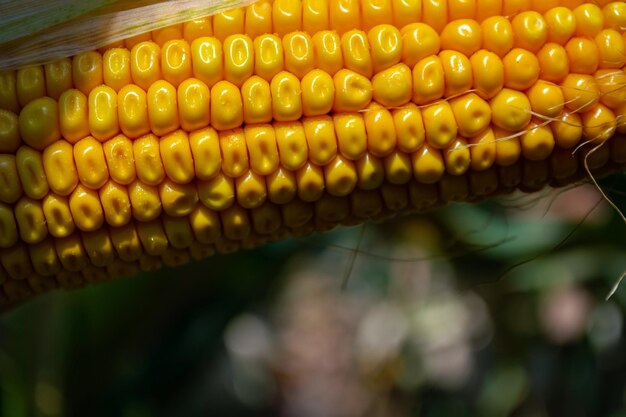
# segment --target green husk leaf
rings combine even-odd
[[[4,42],[0,42],[0,70],[15,69],[29,65],[41,64],[82,52],[95,49],[148,31],[213,14],[225,10],[250,4],[255,0],[102,0],[110,3],[31,34]],[[1,19],[10,22],[15,14],[10,13]],[[75,0],[64,0],[64,2],[80,4]],[[29,0],[28,3],[39,3],[39,0]]]

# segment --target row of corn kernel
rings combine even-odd
[[[116,48],[106,50],[103,57],[95,51],[77,55],[72,61],[65,59],[43,66],[37,66],[0,74],[0,108],[15,112],[32,100],[46,95],[55,98],[74,85],[85,94],[104,82],[117,91],[132,80],[146,91],[154,80],[163,78],[176,86],[191,75],[192,67],[196,77],[211,85],[223,78],[239,86],[251,75],[253,69],[267,80],[283,69],[301,77],[312,68],[323,68],[332,74],[342,67],[341,55],[345,56],[345,67],[366,76],[399,62],[399,56],[403,54],[410,67],[416,59],[410,55],[437,54],[439,47],[457,50],[469,56],[481,47],[502,57],[513,48],[522,48],[537,53],[546,41],[567,46],[568,51],[579,60],[600,61],[601,65],[620,67],[623,60],[622,20],[615,17],[622,13],[619,3],[611,3],[602,10],[594,4],[584,4],[573,10],[562,7],[551,8],[543,16],[535,11],[520,12],[510,20],[503,16],[489,18],[481,24],[471,19],[454,20],[445,26],[439,39],[435,30],[426,24],[414,23],[405,27],[380,24],[367,28],[368,34],[360,30],[351,30],[339,36],[336,32],[316,31],[311,36],[302,32],[285,32],[282,40],[274,35],[259,33],[231,35],[222,38],[204,37],[195,39],[191,45],[181,35],[160,45],[150,42],[135,44],[131,53],[128,49]],[[582,67],[593,67],[589,62]],[[373,58],[368,57],[371,48]],[[568,42],[573,35],[575,40]]]

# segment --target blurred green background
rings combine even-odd
[[[120,416],[124,417],[189,416],[399,417],[410,416],[626,416],[626,363],[623,313],[626,306],[626,282],[608,302],[604,299],[626,268],[626,226],[591,185],[531,195],[517,194],[477,205],[453,205],[428,215],[416,215],[384,223],[348,228],[193,263],[181,268],[102,284],[71,292],[52,292],[0,316],[0,413],[4,416]],[[603,186],[620,207],[625,207],[626,177],[622,174],[604,179]]]

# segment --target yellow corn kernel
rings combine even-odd
[[[483,171],[489,169],[494,164],[496,156],[496,145],[494,131],[490,127],[474,137],[467,139],[471,146],[469,149],[470,153],[470,161],[471,159],[470,167],[475,171]]]
[[[17,115],[9,111],[0,109],[0,152],[7,153],[14,153],[21,144],[21,140],[19,132],[19,119]]]
[[[304,76],[301,82],[302,96],[302,104],[304,116],[317,116],[326,114],[330,112],[333,105],[335,93],[334,83],[332,77],[327,73],[318,69],[314,69]]]
[[[598,69],[600,62],[600,55],[599,50],[596,44],[593,40],[585,38],[575,37],[570,40],[565,47],[569,59],[570,71],[583,74],[592,74]]]
[[[600,91],[595,78],[589,75],[577,74],[572,73],[567,76],[561,85],[562,90],[565,101],[566,108],[574,112],[583,112],[591,109],[595,107],[599,100]]]
[[[195,238],[199,243],[207,245],[209,244],[213,244],[221,234],[221,226],[219,216],[216,212],[200,204],[189,216],[189,222],[193,231]]]
[[[171,84],[175,87],[179,86],[181,82],[192,76],[192,68],[190,46],[185,40],[177,39],[166,41],[161,50],[161,70],[163,79]]]
[[[153,40],[159,47],[163,47],[164,44],[171,40],[181,39],[183,36],[183,24],[182,23],[178,24],[175,24],[154,30],[150,33]]]
[[[333,123],[333,119],[329,116],[320,116],[318,117],[305,118],[302,123],[308,147],[309,160],[315,164],[322,166],[330,162],[337,155],[337,140]]]
[[[134,181],[136,176],[135,164],[133,152],[133,145],[130,139],[121,134],[103,144],[103,149],[106,161],[111,178],[118,183],[123,185],[127,185]]]
[[[152,220],[154,221],[142,222],[137,222],[136,225],[137,234],[144,250],[150,256],[158,256],[165,252],[169,243],[162,224],[161,220]]]
[[[520,139],[522,154],[526,159],[534,161],[544,160],[549,157],[553,150],[555,145],[554,137],[550,128],[547,123],[536,120],[533,120],[527,127]]]
[[[313,50],[313,41],[309,34],[302,32],[292,32],[283,37],[284,63],[285,70],[295,75],[298,79],[302,79],[306,74],[314,68],[314,64],[315,58]]]
[[[403,152],[410,153],[417,151],[422,145],[425,139],[425,130],[420,109],[412,103],[410,103],[403,107],[392,111],[397,138],[398,149]]]
[[[9,276],[15,280],[25,279],[32,274],[32,267],[29,259],[27,250],[25,245],[19,244],[0,251],[0,262]],[[9,280],[7,283],[16,281]]]
[[[382,161],[378,158],[368,153],[366,153],[363,157],[356,161],[356,165],[358,180],[358,188],[365,190],[372,190],[380,187],[384,180],[384,166]]]
[[[302,227],[310,221],[313,215],[313,205],[297,199],[295,199],[290,202],[280,207],[282,217],[284,226],[291,229]]]
[[[276,74],[283,70],[284,66],[284,62],[283,45],[281,39],[272,34],[264,34],[254,39],[254,73],[258,76],[269,82]]]
[[[163,216],[162,221],[164,230],[171,247],[178,249],[183,249],[189,247],[192,243],[194,239],[194,235],[188,220],[186,217],[182,217],[176,218],[168,216]]]
[[[246,126],[244,129],[245,133],[246,145],[250,159],[250,167],[257,175],[268,175],[278,169],[279,163],[279,157],[277,143],[274,128],[270,125],[257,125],[255,126]]]
[[[37,244],[29,245],[28,252],[29,250],[29,255],[33,268],[36,273],[46,277],[54,275],[60,271],[62,267],[55,247],[55,241],[51,239],[47,239]],[[29,278],[29,284],[30,282],[30,276]]]
[[[53,192],[63,196],[69,195],[74,189],[78,183],[78,177],[76,167],[74,161],[73,147],[68,142],[60,140],[47,147],[43,153],[43,166],[49,187]]]
[[[163,210],[166,214],[174,217],[178,217],[188,215],[195,207],[199,199],[195,183],[179,184],[173,182],[166,178],[159,186],[159,196]]]
[[[286,71],[282,71],[274,77],[271,82],[270,87],[272,98],[272,102],[273,118],[278,121],[291,121],[299,119],[302,115],[302,102],[301,98],[302,94],[300,82],[296,76]]]
[[[223,227],[224,237],[233,240],[242,240],[249,236],[251,230],[251,226],[248,211],[237,205],[234,205],[229,208],[221,212],[220,213],[220,219]]]
[[[422,115],[424,124],[426,140],[430,146],[440,149],[448,147],[457,136],[458,127],[450,104],[445,101],[441,101],[428,106],[422,109]]]
[[[469,93],[451,100],[450,105],[458,126],[458,133],[465,138],[469,138],[478,134],[488,127],[491,121],[491,109],[488,103],[474,93]]]
[[[568,57],[565,48],[560,45],[553,43],[548,43],[538,52],[537,57],[540,67],[540,78],[547,81],[558,83],[564,80],[570,71]]]
[[[615,1],[617,2],[612,2],[604,6],[603,10],[604,24],[605,28],[613,29],[618,31],[623,29],[626,25],[626,6],[623,2]]]
[[[407,103],[411,100],[413,92],[412,79],[412,73],[407,65],[400,63],[384,70],[376,74],[372,79],[373,95],[374,100],[384,106],[389,107],[399,107]]]
[[[393,13],[391,0],[380,0],[376,1],[370,1],[362,2],[362,7],[361,11],[362,23],[364,30],[368,31],[369,30],[377,25],[392,23],[392,19]]]
[[[301,123],[297,122],[285,122],[281,123],[274,123],[274,127],[276,134],[276,142],[278,145],[278,152],[282,166],[290,170],[294,171],[302,167],[307,161],[309,156],[304,129]]]
[[[559,115],[557,120],[550,124],[555,141],[557,146],[563,149],[570,149],[578,145],[582,138],[583,134],[583,128],[582,121],[579,115],[576,112],[566,113],[565,112]]]
[[[445,164],[446,172],[451,175],[462,175],[469,169],[471,161],[470,150],[467,146],[467,142],[462,138],[455,138],[446,149],[442,150]]]
[[[18,114],[20,110],[20,105],[17,98],[16,85],[16,76],[15,71],[2,71],[0,74],[0,109],[7,110]]]
[[[618,31],[611,29],[605,29],[596,35],[595,42],[598,48],[599,56],[599,68],[603,69],[612,68],[618,69],[623,67],[626,63],[626,41]]]
[[[343,59],[345,68],[355,72],[364,76],[364,77],[371,78],[373,73],[373,65],[370,53],[370,45],[366,34],[362,31],[354,29],[342,35],[341,42]]]
[[[69,203],[72,216],[77,227],[83,231],[93,231],[98,229],[103,225],[104,219],[103,210],[97,192],[79,184],[70,196]]]
[[[158,138],[151,133],[138,139],[133,142],[133,152],[137,177],[146,184],[151,185],[157,185],[165,178],[165,172],[160,153],[160,147]]]
[[[272,32],[272,3],[268,0],[261,0],[251,4],[245,8],[244,27],[244,32],[253,39],[264,34]]]
[[[266,203],[252,210],[250,214],[254,232],[264,235],[269,235],[275,233],[281,227],[282,223],[281,213],[278,206],[271,203]],[[216,241],[217,236],[215,238]]]
[[[124,39],[124,46],[129,50],[133,50],[134,46],[142,42],[145,42],[152,41],[152,36],[151,32],[145,32],[138,35],[128,38]]]
[[[140,181],[136,181],[131,184],[127,188],[130,200],[132,210],[132,214],[135,219],[139,221],[150,221],[156,219],[161,214],[162,206],[158,190],[155,186],[150,185],[143,183]]]
[[[146,93],[142,89],[135,85],[126,85],[118,92],[118,117],[120,128],[125,135],[130,138],[137,138],[150,132],[150,125],[148,121],[148,110]]]
[[[532,53],[524,49],[516,48],[508,53],[503,59],[504,75],[504,87],[517,90],[525,90],[534,84],[539,77],[540,67],[537,57]]]
[[[133,82],[144,90],[148,90],[152,84],[161,79],[161,52],[160,48],[156,43],[149,41],[139,43],[132,47],[131,51],[130,62],[131,75]]]
[[[396,148],[396,133],[393,118],[389,110],[376,104],[371,104],[364,113],[363,117],[367,133],[367,146],[368,152],[377,157],[383,157],[388,155]]]
[[[430,26],[439,33],[441,33],[443,29],[448,22],[448,8],[447,1],[443,0],[423,0],[422,5],[422,18],[423,22]]]
[[[551,9],[544,14],[544,18],[547,26],[547,41],[562,45],[564,45],[573,35],[576,29],[576,23],[573,12],[569,8],[563,7],[556,7]]]
[[[223,46],[224,60],[224,75],[226,80],[239,87],[253,74],[255,61],[254,56],[254,47],[251,39],[246,35],[232,35],[225,39]]]
[[[46,96],[46,89],[44,71],[43,66],[33,66],[24,68],[18,70],[16,74],[16,89],[18,101],[21,106],[24,106],[35,99]]]
[[[335,31],[342,35],[346,32],[356,27],[357,28],[362,26],[361,21],[360,2],[357,0],[339,0],[329,2],[329,23],[330,29]]]
[[[341,44],[341,39],[337,32],[325,30],[314,34],[312,38],[314,47],[315,67],[331,75],[333,75],[343,67],[343,58]]]
[[[338,155],[331,162],[324,167],[324,173],[326,189],[331,196],[347,196],[355,189],[358,179],[356,169],[353,162]]]
[[[220,145],[217,133],[213,128],[209,127],[207,128],[195,131],[189,134],[189,144],[193,158],[195,177],[201,180],[207,180],[213,178],[220,171],[222,162],[221,157]]]
[[[103,83],[103,64],[101,54],[95,51],[89,51],[91,52],[80,53],[74,56],[72,62],[72,77],[74,82],[74,86],[84,94],[88,96],[92,89]]]
[[[612,137],[615,132],[617,124],[617,120],[614,112],[609,108],[601,104],[599,104],[592,110],[582,113],[581,118],[584,137],[592,141],[603,142]]]
[[[198,182],[198,191],[199,199],[207,208],[218,211],[226,209],[234,203],[235,199],[235,188],[233,179],[225,175],[220,171],[218,174],[209,180]]]
[[[212,16],[206,16],[187,21],[183,23],[183,37],[186,42],[190,44],[196,39],[207,36],[213,36]]]
[[[514,35],[514,48],[522,48],[535,53],[544,45],[548,38],[548,24],[542,15],[536,11],[525,11],[516,15],[511,21]]]
[[[271,92],[269,83],[258,76],[251,76],[243,85],[241,90],[243,110],[243,119],[246,124],[267,123],[272,120],[272,115]]]
[[[0,248],[9,248],[17,242],[18,236],[17,224],[16,224],[13,212],[13,207],[2,203],[0,203]]]
[[[58,100],[63,92],[72,88],[73,87],[72,72],[72,63],[70,59],[64,58],[49,63],[44,66],[46,95],[56,100]]]
[[[442,50],[439,55],[444,73],[445,96],[450,97],[465,92],[471,88],[473,81],[471,64],[468,58],[464,55],[454,51]]]
[[[503,129],[497,127],[492,130],[495,138],[496,152],[496,158],[495,160],[496,164],[502,167],[507,167],[514,166],[521,156],[521,145],[518,137]]]
[[[394,151],[386,157],[384,159],[385,178],[390,183],[395,185],[406,184],[412,177],[412,168],[410,156],[402,152]]]
[[[419,61],[412,70],[413,92],[413,102],[420,105],[429,103],[442,97],[445,89],[444,72],[443,66],[441,60],[438,56],[430,56]]]
[[[442,178],[445,170],[445,166],[441,151],[430,146],[429,144],[425,143],[423,147],[412,155],[412,162],[414,177],[419,182],[427,184],[434,184]]]
[[[333,115],[334,127],[336,133],[338,149],[342,156],[350,160],[357,160],[363,157],[367,150],[367,135],[365,123],[362,114],[358,113],[341,113]]]
[[[224,174],[233,178],[237,178],[249,169],[249,160],[245,134],[243,129],[239,128],[234,130],[223,131],[218,133],[219,140],[222,157],[222,170]]]
[[[485,99],[489,99],[493,97],[503,88],[504,82],[504,65],[498,56],[491,52],[484,50],[480,50],[473,55],[470,59],[473,77],[473,87],[478,95]]]
[[[202,37],[193,41],[191,45],[192,65],[194,77],[202,81],[210,88],[219,81],[223,79],[223,56],[222,45],[220,41],[213,37]]]
[[[106,162],[102,144],[90,136],[81,140],[74,145],[73,152],[79,179],[84,186],[93,189],[98,189],[109,179],[109,171]]]
[[[601,96],[600,99],[601,103],[613,109],[616,109],[626,102],[626,89],[622,86],[626,85],[626,74],[622,70],[608,69],[604,69],[596,72],[594,76],[597,82]]]
[[[475,20],[469,19],[460,19],[452,21],[446,25],[441,34],[441,49],[453,50],[461,53],[468,57],[480,49],[481,45],[481,27]]]
[[[243,122],[243,108],[242,97],[239,89],[233,84],[224,80],[216,83],[211,90],[211,125],[217,130],[223,130],[232,129],[240,126]]]
[[[574,9],[573,12],[576,23],[575,35],[578,36],[590,37],[592,38],[602,30],[604,25],[604,16],[602,10],[595,4],[591,3],[587,3],[579,6]]]
[[[177,93],[175,88],[169,83],[163,80],[159,80],[150,86],[148,90],[147,97],[148,110],[150,125],[152,133],[159,136],[165,135],[178,129],[180,125],[178,113],[177,98]]]
[[[18,200],[22,194],[22,190],[17,170],[16,158],[14,155],[4,154],[0,154],[0,202],[11,204]]]
[[[555,117],[560,114],[564,106],[564,98],[560,86],[540,80],[529,89],[527,93],[533,112],[549,117]]]
[[[481,26],[483,37],[483,41],[482,48],[494,53],[502,58],[514,47],[514,38],[512,25],[506,17],[500,16],[494,16],[486,19],[482,22]]]
[[[513,132],[518,132],[526,126],[530,122],[531,116],[531,107],[527,96],[523,93],[512,89],[504,88],[493,98],[491,99],[490,104],[492,112],[492,121],[494,125]]]
[[[74,143],[90,134],[89,121],[89,114],[87,97],[81,92],[75,89],[70,89],[61,94],[59,99],[58,110],[59,124],[60,132],[64,139],[72,143]]]
[[[19,176],[25,194],[32,199],[41,199],[48,193],[49,189],[48,183],[44,169],[42,155],[41,153],[27,146],[21,146],[16,153],[16,163]]]
[[[370,29],[367,36],[371,50],[371,57],[374,73],[377,73],[390,67],[400,62],[403,50],[402,43],[402,36],[399,30],[394,26],[387,24],[380,24]]]
[[[255,208],[264,203],[267,197],[267,191],[264,177],[252,171],[248,171],[236,179],[235,182],[237,200],[240,206],[246,209],[250,209]]]
[[[117,95],[113,89],[107,86],[98,86],[91,91],[89,95],[89,102],[88,106],[89,114],[89,127],[92,136],[103,142],[117,134],[119,130],[117,103]]]
[[[19,230],[21,240],[29,244],[41,242],[47,235],[48,231],[41,203],[40,201],[31,199],[26,197],[23,197],[15,203],[14,210],[16,222]]]
[[[142,256],[143,251],[136,228],[132,222],[123,226],[116,228],[110,228],[110,238],[114,248],[121,260],[127,262],[138,260]],[[125,275],[122,273],[117,273],[113,276],[120,276]]]
[[[422,4],[421,0],[391,0],[393,21],[394,26],[400,29],[412,23],[421,21],[422,17]]]
[[[57,102],[49,97],[43,97],[34,100],[27,104],[21,111],[19,115],[19,128],[22,139],[26,144],[38,150],[43,150],[46,146],[61,138],[58,117],[59,112]]]
[[[213,15],[213,32],[215,37],[222,42],[230,35],[244,33],[244,23],[245,13],[243,8],[235,8],[229,10],[223,11]]]
[[[195,178],[195,174],[193,160],[189,140],[187,133],[181,130],[178,130],[161,138],[159,144],[161,157],[166,175],[174,182],[180,184],[185,184],[190,182]]]
[[[114,48],[106,51],[103,56],[103,82],[117,92],[119,92],[121,88],[131,83],[130,56],[129,50],[124,48]]]
[[[297,196],[304,201],[311,202],[315,201],[320,198],[324,191],[324,177],[322,169],[318,166],[308,162],[306,164],[296,171]]]
[[[115,258],[115,252],[107,228],[103,228],[92,232],[82,233],[82,239],[83,245],[92,265],[95,267],[104,267],[111,264]]]
[[[370,79],[350,70],[342,69],[335,74],[333,78],[335,89],[335,98],[333,108],[333,112],[343,112],[358,111],[364,109],[371,102],[373,94],[373,88]]]
[[[55,246],[59,261],[65,271],[75,272],[79,272],[89,263],[89,259],[82,245],[80,237],[78,234],[74,234],[67,237],[55,239]]]
[[[329,29],[329,12],[328,14],[329,7],[328,0],[302,0],[302,30],[310,34]]]
[[[73,219],[68,199],[69,198],[51,193],[43,199],[42,206],[43,211],[46,221],[49,233],[55,237],[66,237],[75,231],[75,224]]]

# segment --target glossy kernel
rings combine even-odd
[[[24,192],[27,197],[34,199],[41,199],[49,192],[49,186],[44,169],[42,153],[26,146],[21,146],[16,153],[16,162],[17,170]]]
[[[331,111],[334,102],[335,90],[333,79],[329,74],[318,69],[314,69],[304,76],[301,82],[302,94],[302,110],[304,116],[315,116],[327,114]]]
[[[239,89],[233,84],[224,80],[215,84],[211,90],[211,124],[215,129],[220,130],[232,129],[241,125],[243,121],[243,108],[242,97]]]
[[[208,87],[200,80],[193,78],[189,78],[184,81],[178,86],[177,97],[179,117],[181,128],[189,132],[206,127],[210,122],[210,92]]]
[[[119,92],[121,88],[131,83],[132,81],[131,74],[130,53],[128,49],[122,48],[114,48],[106,51],[103,56],[103,80],[105,84],[112,88],[117,92]]]
[[[144,90],[137,86],[132,84],[124,87],[118,92],[118,119],[122,133],[128,137],[133,139],[149,133],[151,128],[148,119],[148,111],[147,96]]]
[[[167,41],[162,47],[161,52],[161,69],[163,79],[176,87],[182,82],[192,76],[192,68],[190,47],[186,40],[176,39]]]
[[[531,111],[530,103],[527,97],[524,93],[506,88],[498,93],[490,102],[492,113],[492,120],[495,125],[503,129],[514,132],[518,132],[526,126],[530,121],[531,117],[530,109]]]
[[[72,72],[74,84],[76,88],[86,95],[89,95],[92,89],[103,83],[103,67],[102,56],[97,52],[91,51],[89,52],[81,53],[74,56],[72,62]]]
[[[558,83],[564,80],[570,71],[568,54],[564,47],[555,43],[548,43],[538,52],[537,57],[540,68],[540,78],[547,81]]]
[[[74,145],[73,152],[79,179],[84,186],[93,189],[98,189],[109,179],[109,173],[105,158],[103,147],[101,143],[90,136],[81,140]]]
[[[291,121],[299,119],[302,115],[302,95],[300,82],[295,75],[285,71],[282,71],[273,78],[270,84],[272,99],[273,118],[278,121]]]
[[[308,147],[309,160],[315,164],[321,166],[328,164],[337,154],[337,140],[333,123],[331,116],[324,116],[304,118],[302,123]]]
[[[548,117],[555,117],[560,114],[564,106],[564,97],[560,87],[557,85],[539,79],[527,92],[528,98],[530,102],[533,112]]]
[[[17,70],[16,77],[16,89],[18,101],[21,106],[24,106],[35,99],[46,96],[46,88],[44,70],[42,66],[31,66]]]
[[[413,102],[420,105],[429,103],[443,97],[445,89],[444,71],[442,63],[438,56],[432,56],[423,59],[417,63],[413,69],[412,75],[413,85]]]
[[[158,45],[153,42],[147,41],[136,44],[132,49],[130,59],[131,71],[131,75],[133,82],[146,91],[150,88],[150,86],[161,78],[161,51]]]
[[[47,147],[43,152],[43,164],[49,187],[53,192],[62,196],[66,196],[70,194],[78,184],[78,175],[74,159],[73,147],[67,141],[59,140]]]
[[[191,182],[195,178],[195,173],[192,154],[187,133],[181,130],[176,131],[161,138],[159,143],[161,158],[165,172],[169,179],[175,183],[184,184]]]
[[[281,39],[272,34],[264,34],[254,39],[254,73],[258,76],[269,82],[276,74],[283,70],[284,66],[284,62],[283,45]]]
[[[402,57],[402,36],[399,30],[394,26],[387,24],[379,24],[368,31],[368,38],[371,51],[371,56],[374,73],[377,73],[399,63]]]
[[[302,79],[306,74],[314,68],[314,64],[315,58],[313,50],[313,41],[310,35],[304,32],[292,32],[283,37],[282,41],[284,54],[284,64],[285,70],[295,75],[298,79]]]
[[[223,79],[223,55],[222,44],[214,37],[203,37],[195,40],[191,43],[192,68],[194,77],[205,83],[210,88],[219,81]]]
[[[246,124],[263,123],[267,123],[271,121],[273,116],[272,109],[272,102],[270,84],[265,80],[258,76],[253,76],[244,83],[241,90],[243,113],[243,120]]]
[[[471,88],[473,81],[471,64],[468,58],[459,52],[447,50],[444,50],[439,53],[444,73],[444,79],[445,89],[444,94],[447,98],[465,92]]]
[[[370,79],[373,74],[373,67],[369,42],[366,34],[362,31],[355,29],[342,35],[341,42],[344,66],[347,69],[356,72]]]
[[[223,42],[224,66],[224,78],[238,87],[241,87],[245,81],[253,74],[255,61],[254,54],[254,48],[251,38],[245,35],[231,35]]]
[[[457,136],[458,127],[454,115],[452,108],[448,102],[443,101],[433,104],[422,109],[422,114],[425,130],[425,137],[429,145],[435,148],[442,149],[447,148]]]
[[[540,66],[537,57],[532,53],[524,49],[516,48],[508,53],[503,59],[504,71],[504,86],[509,89],[524,90],[533,85],[539,77],[540,71]]]
[[[60,132],[64,139],[72,143],[74,143],[90,134],[89,123],[89,114],[87,97],[83,93],[76,89],[70,89],[61,94],[58,104]]]
[[[576,21],[573,13],[569,8],[563,7],[555,7],[546,12],[544,16],[547,26],[547,41],[563,45],[572,37],[576,29]]]
[[[440,50],[440,39],[438,33],[431,27],[423,23],[412,23],[402,28],[401,32],[403,49],[402,54],[402,61],[411,68],[415,66],[420,61],[428,56],[437,55]]]
[[[496,95],[504,86],[504,65],[498,56],[491,52],[485,50],[481,50],[472,55],[470,62],[472,67],[473,83],[473,87],[478,95],[485,99],[489,99]]]
[[[335,31],[322,31],[314,34],[312,38],[314,47],[315,67],[326,72],[332,76],[343,67],[343,57],[341,45],[341,38]]]
[[[373,95],[374,100],[384,106],[389,107],[399,107],[411,101],[413,92],[412,79],[412,74],[410,68],[404,64],[400,63],[377,73],[372,79]]]
[[[513,29],[509,20],[501,16],[492,16],[483,21],[481,25],[483,37],[482,36],[483,41],[482,48],[494,53],[502,58],[514,47],[514,40]]]
[[[100,141],[104,141],[112,137],[117,134],[119,130],[117,102],[117,94],[113,89],[107,86],[98,86],[91,91],[88,98],[89,118],[89,124],[91,135]]]
[[[565,47],[568,57],[570,71],[574,73],[585,74],[592,74],[598,69],[600,58],[599,50],[595,42],[591,39],[579,37],[575,37],[568,42]]]
[[[465,138],[469,138],[478,134],[488,127],[491,121],[491,109],[488,103],[477,95],[473,93],[468,93],[466,95],[450,100],[450,105],[458,127],[458,133]]]
[[[516,15],[512,20],[512,25],[514,36],[514,47],[518,48],[522,48],[535,53],[544,45],[548,38],[548,24],[542,15],[535,11],[526,11]]]
[[[373,92],[371,80],[355,72],[346,69],[342,69],[335,74],[333,78],[335,86],[335,98],[333,108],[335,112],[356,111],[364,109],[370,102],[372,98]]]
[[[133,146],[131,140],[123,135],[119,135],[102,144],[107,164],[111,178],[118,183],[123,185],[127,185],[134,181],[136,176],[135,164],[133,150]]]
[[[21,111],[19,115],[19,129],[23,141],[30,146],[38,150],[42,150],[47,146],[57,140],[61,137],[59,126],[58,116],[59,112],[57,102],[49,97],[43,97],[32,101],[25,106]]]
[[[193,158],[195,175],[198,179],[207,180],[214,177],[221,170],[221,154],[220,145],[217,132],[211,126],[204,129],[194,131],[189,134],[189,143]]]
[[[463,54],[468,57],[480,49],[481,45],[481,27],[474,19],[459,19],[451,22],[446,25],[441,34],[441,48],[443,49],[454,50]]]

